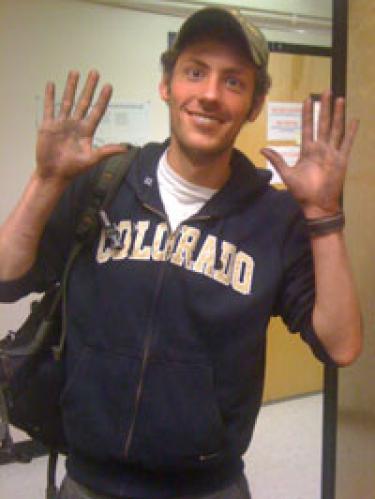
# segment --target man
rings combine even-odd
[[[192,15],[183,25],[171,50],[162,55],[163,75],[159,92],[170,110],[171,136],[167,143],[144,146],[106,215],[121,231],[122,249],[112,248],[104,233],[78,260],[71,274],[68,298],[68,330],[66,350],[67,379],[62,404],[66,435],[70,448],[66,477],[59,498],[177,498],[236,499],[249,498],[241,457],[249,444],[262,396],[266,328],[271,315],[280,315],[292,331],[298,331],[321,360],[347,366],[361,350],[360,315],[345,248],[340,200],[348,158],[357,127],[355,120],[344,130],[344,99],[336,99],[331,117],[329,92],[323,95],[317,140],[313,140],[311,100],[304,102],[301,158],[294,168],[288,168],[281,157],[269,149],[263,151],[287,184],[289,192],[272,189],[267,171],[257,170],[233,145],[242,125],[257,118],[269,87],[267,42],[255,27],[224,10],[210,7]],[[54,116],[54,85],[46,86],[44,117],[37,141],[36,168],[17,207],[3,225],[0,235],[0,275],[2,299],[15,299],[33,290],[43,290],[59,279],[72,239],[72,230],[86,194],[94,165],[107,156],[121,151],[121,146],[92,147],[92,137],[110,99],[111,86],[104,86],[94,107],[88,112],[99,74],[91,71],[75,108],[73,103],[79,74],[70,72],[58,117]]]

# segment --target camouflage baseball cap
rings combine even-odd
[[[237,12],[228,9],[216,7],[208,7],[197,11],[190,16],[186,20],[182,25],[173,43],[172,50],[180,52],[187,46],[195,40],[205,37],[218,37],[228,40],[233,39],[240,42],[241,45],[254,64],[258,67],[267,67],[269,56],[268,44],[266,39],[260,30]]]

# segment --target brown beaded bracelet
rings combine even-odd
[[[344,213],[341,211],[334,215],[318,218],[310,219],[306,218],[306,224],[311,237],[324,235],[335,232],[338,232],[342,230],[345,224],[345,218]]]

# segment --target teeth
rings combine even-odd
[[[205,116],[199,115],[194,115],[195,118],[198,123],[207,124],[215,122],[219,121],[217,119]]]

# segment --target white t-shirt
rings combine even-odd
[[[157,171],[157,177],[161,198],[167,215],[169,220],[172,231],[175,231],[179,224],[199,211],[204,204],[217,192],[217,190],[197,185],[185,180],[172,169],[168,163],[167,158],[167,152],[166,150],[159,160]]]

